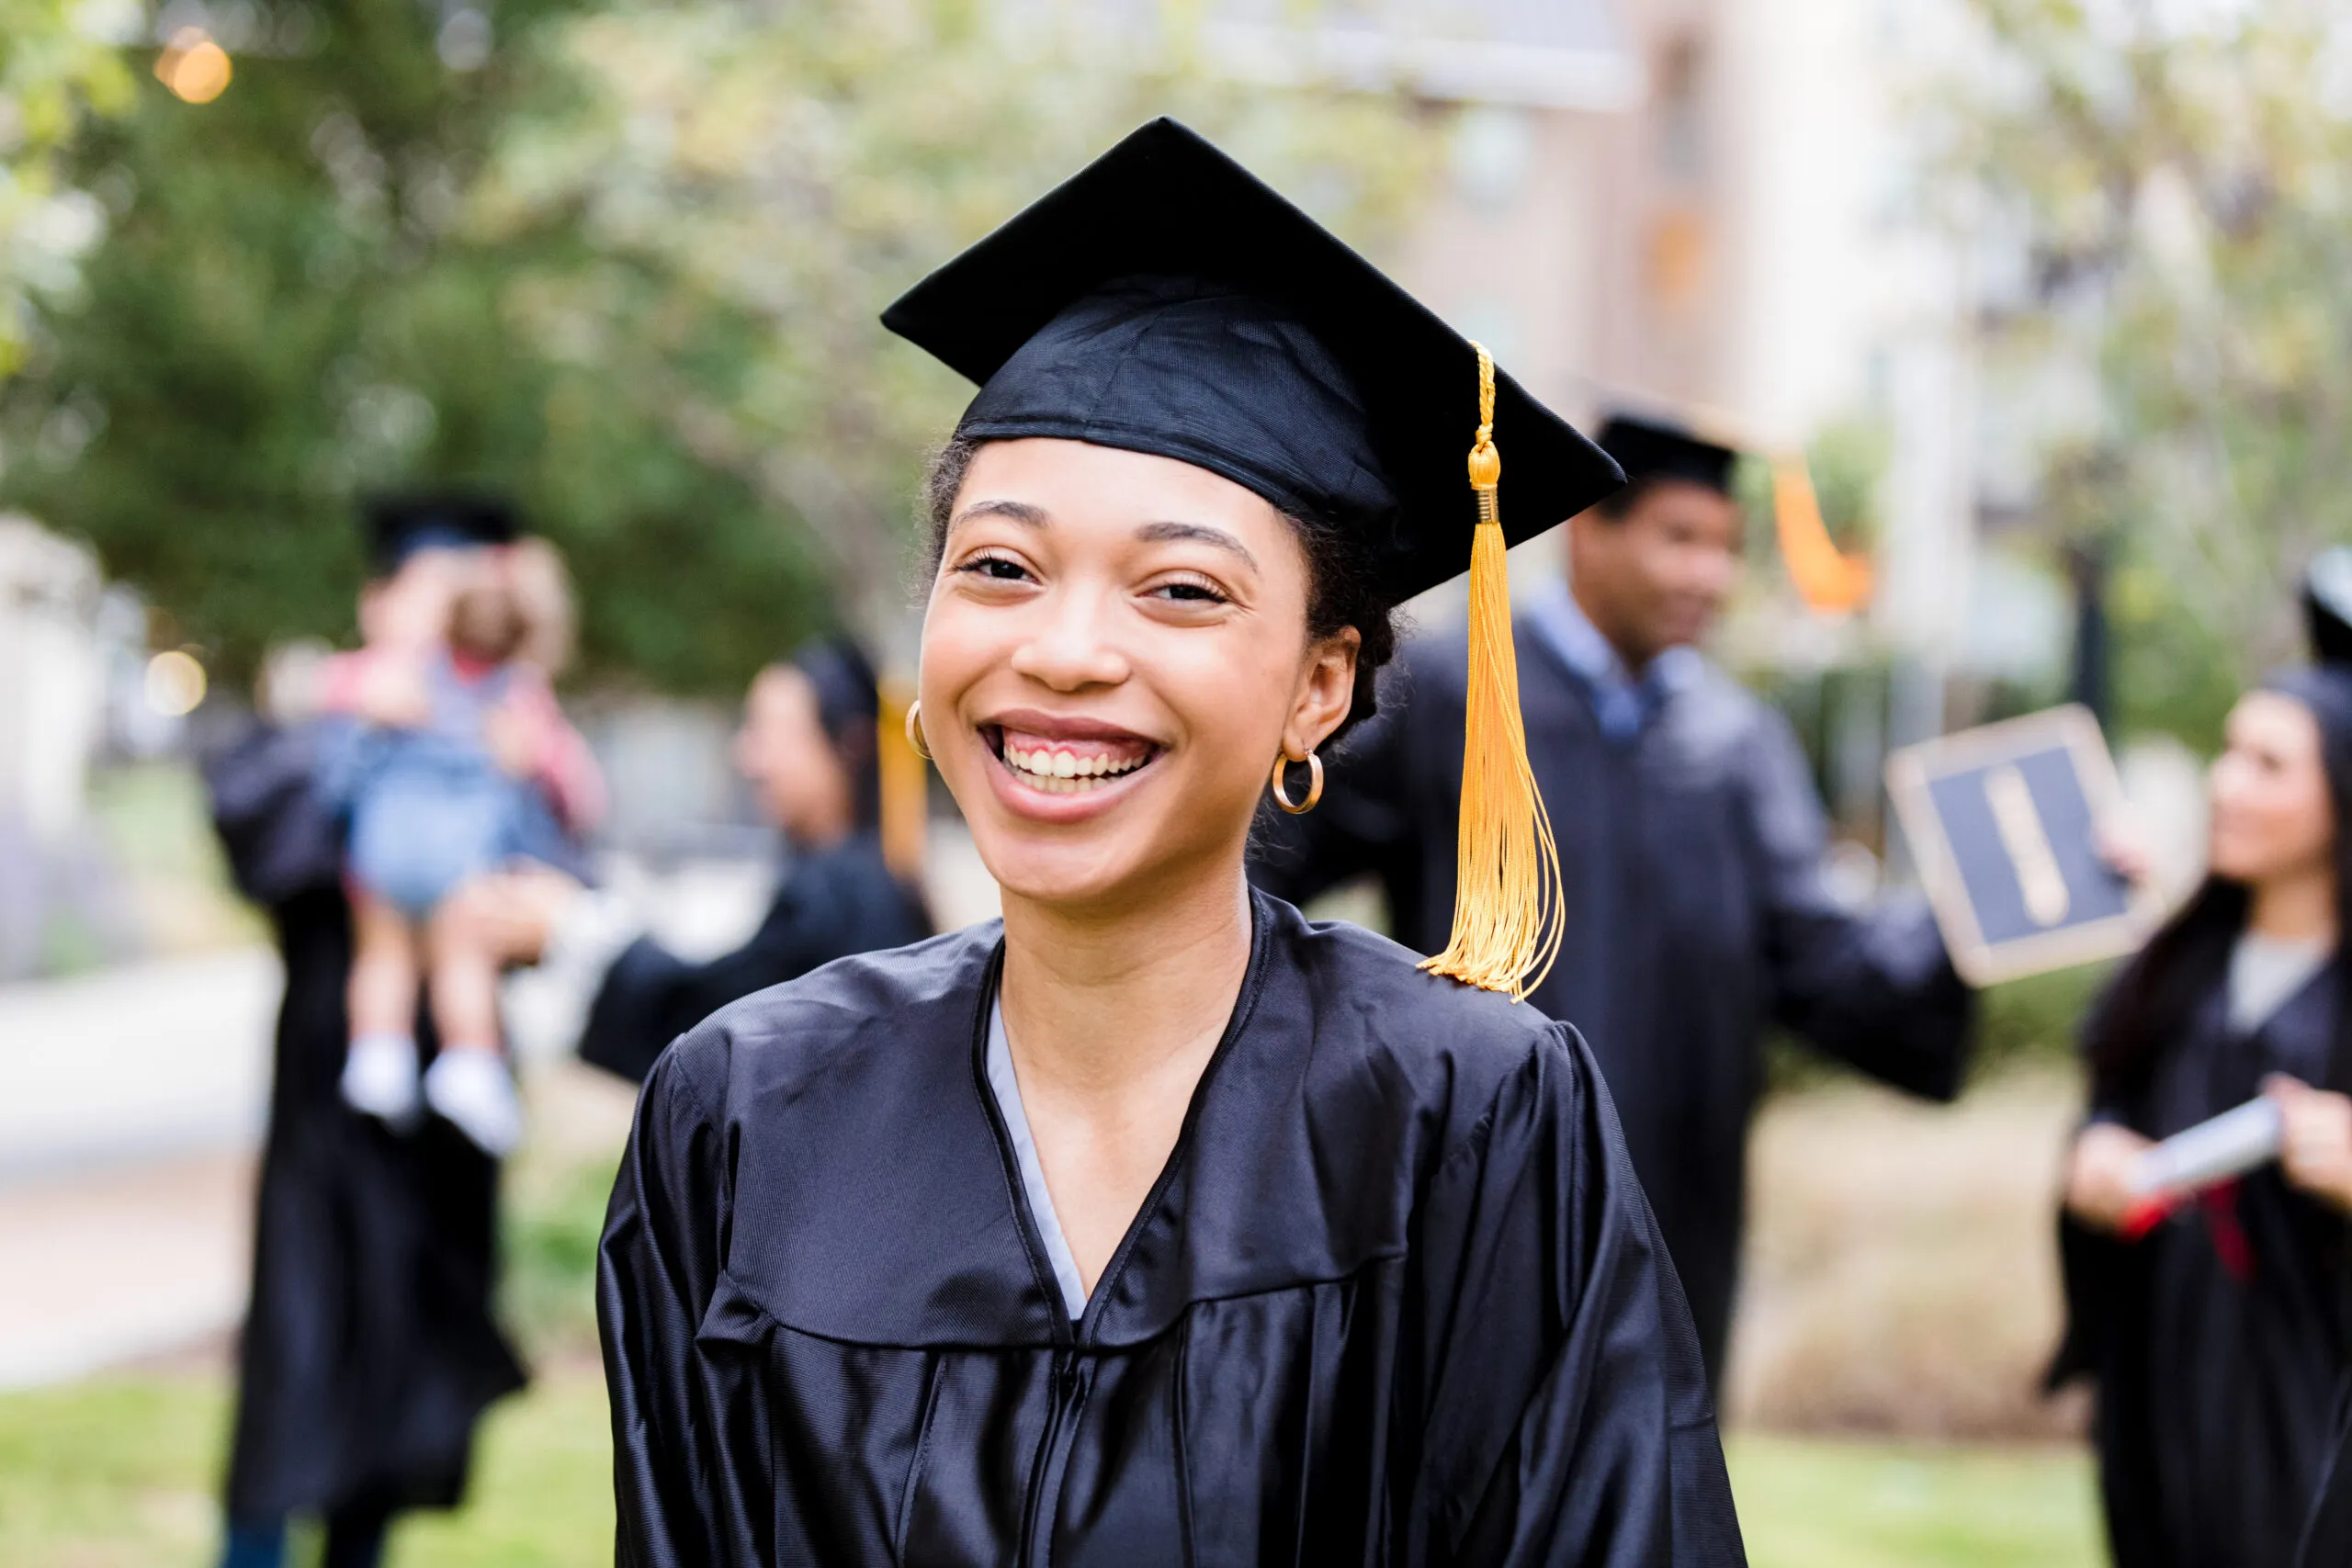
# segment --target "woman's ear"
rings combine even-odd
[[[1301,757],[1316,750],[1345,719],[1352,705],[1362,634],[1350,626],[1310,645],[1290,721],[1285,727],[1284,744],[1287,752]]]

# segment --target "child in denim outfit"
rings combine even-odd
[[[348,1103],[396,1124],[413,1120],[421,1100],[492,1155],[507,1153],[521,1135],[521,1111],[503,1052],[496,1002],[498,963],[434,915],[465,880],[526,860],[586,877],[581,838],[601,806],[594,761],[555,703],[548,674],[567,614],[559,566],[546,545],[528,542],[449,559],[443,636],[430,642],[342,656],[327,678],[326,705],[351,717],[322,773],[322,788],[348,818],[346,877],[354,914],[355,953],[347,997],[352,1039],[341,1088]],[[420,1080],[413,1023],[418,979],[425,979],[441,1049]]]

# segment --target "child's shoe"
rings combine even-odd
[[[341,1096],[350,1107],[401,1128],[414,1122],[419,1111],[418,1052],[413,1038],[385,1033],[364,1035],[351,1042],[340,1082]]]
[[[426,1071],[422,1081],[424,1100],[434,1111],[458,1128],[476,1145],[492,1157],[502,1157],[514,1150],[523,1131],[521,1108],[515,1087],[503,1059],[494,1052],[479,1049],[444,1049]]]

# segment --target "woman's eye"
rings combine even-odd
[[[1210,582],[1201,580],[1179,579],[1159,584],[1150,592],[1173,602],[1190,604],[1223,604],[1227,602],[1227,596]]]
[[[958,572],[1000,581],[1021,581],[1029,575],[1018,561],[1003,556],[981,555],[968,560],[956,567]]]

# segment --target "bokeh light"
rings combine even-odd
[[[206,104],[220,96],[232,81],[232,66],[227,52],[200,28],[182,28],[156,61],[153,73],[167,88],[183,100],[194,104]]]
[[[191,712],[202,703],[208,687],[207,674],[198,660],[186,650],[172,649],[155,654],[147,663],[144,679],[145,698],[152,710],[167,717],[180,717]]]

